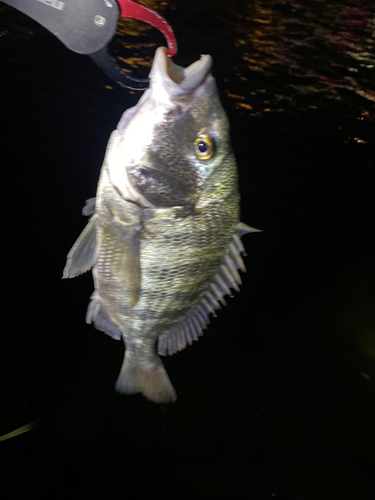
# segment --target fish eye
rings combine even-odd
[[[214,140],[206,134],[199,134],[196,139],[194,143],[195,150],[195,154],[197,158],[202,160],[206,160],[212,157],[214,153]]]

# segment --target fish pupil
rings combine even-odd
[[[206,143],[204,141],[200,141],[198,144],[198,149],[200,153],[206,153],[208,148]]]

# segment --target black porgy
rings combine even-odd
[[[86,321],[116,339],[123,338],[126,347],[124,361],[116,385],[117,392],[128,394],[140,392],[156,403],[175,401],[176,394],[158,355],[172,354],[183,349],[200,335],[209,322],[209,318],[224,302],[224,296],[241,284],[239,269],[246,271],[240,254],[245,252],[239,237],[255,230],[239,222],[239,199],[236,162],[230,146],[228,121],[219,99],[214,78],[211,73],[212,59],[207,54],[187,68],[178,67],[167,55],[167,49],[161,47],[156,52],[150,75],[150,87],[135,106],[126,111],[110,138],[101,172],[96,198],[87,201],[83,213],[92,217],[67,256],[64,278],[74,277],[92,268],[95,287],[87,313]]]

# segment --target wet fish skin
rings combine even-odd
[[[115,338],[123,338],[126,348],[124,362],[115,388],[120,392],[128,394],[141,392],[153,402],[170,402],[176,400],[176,394],[158,355],[176,352],[198,337],[209,322],[209,314],[219,308],[224,295],[241,282],[236,269],[244,269],[237,237],[253,229],[239,223],[239,200],[236,162],[230,146],[228,121],[219,99],[214,79],[210,73],[211,59],[207,56],[185,71],[166,58],[166,49],[158,48],[150,76],[152,84],[136,106],[125,112],[116,130],[111,135],[99,181],[95,207],[88,225],[68,255],[64,277],[72,277],[93,267],[95,289],[87,314],[87,322]],[[201,160],[195,155],[194,142],[204,132],[216,145],[211,159]]]

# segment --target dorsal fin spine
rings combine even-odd
[[[189,326],[186,322],[184,325],[184,330],[186,338],[187,341],[189,345],[192,345],[193,341],[190,334]]]
[[[209,290],[208,292],[207,290],[206,295],[207,299],[208,299],[210,304],[213,308],[214,310],[222,308],[221,307],[219,303],[214,297]]]
[[[192,318],[189,318],[188,320],[190,332],[192,336],[193,340],[198,340],[198,335],[197,335],[195,323],[194,323]]]
[[[226,265],[223,264],[221,267],[221,271],[223,276],[231,288],[232,288],[236,291],[239,292],[239,288],[234,278],[226,266]]]
[[[198,304],[197,308],[204,320],[205,324],[206,325],[210,323],[209,317],[208,313],[204,310],[203,306],[200,304]],[[204,301],[202,299],[201,303]]]
[[[203,317],[198,308],[196,311],[196,317],[199,323],[202,330],[202,331],[204,330],[206,326],[206,322],[205,322]]]
[[[239,252],[236,246],[232,241],[229,246],[231,258],[234,260],[236,267],[240,269],[244,273],[246,273],[246,268]]]
[[[233,236],[233,240],[240,253],[243,253],[241,254],[246,255],[245,249],[238,235],[235,233]]]
[[[198,336],[201,336],[202,332],[202,329],[198,319],[197,315],[196,315],[192,317],[192,320],[196,328],[196,332]],[[197,339],[198,341],[198,338]]]
[[[215,278],[215,280],[217,284],[219,287],[219,289],[222,293],[222,295],[228,294],[226,295],[232,295],[230,290],[229,288],[223,280],[221,276],[220,275],[216,275]]]
[[[237,284],[240,285],[242,285],[242,281],[240,276],[234,263],[232,259],[227,255],[225,258],[225,262],[230,272],[231,272],[235,279]]]
[[[186,341],[184,333],[184,330],[182,326],[179,332],[180,343],[180,347],[179,350],[183,350],[186,346]]]
[[[216,316],[215,311],[212,307],[210,303],[204,298],[200,300],[203,306],[204,306],[206,310],[214,316]]]
[[[211,288],[214,293],[214,294],[219,302],[223,305],[225,306],[227,305],[222,293],[221,293],[219,289],[215,283],[212,283],[211,286]]]

